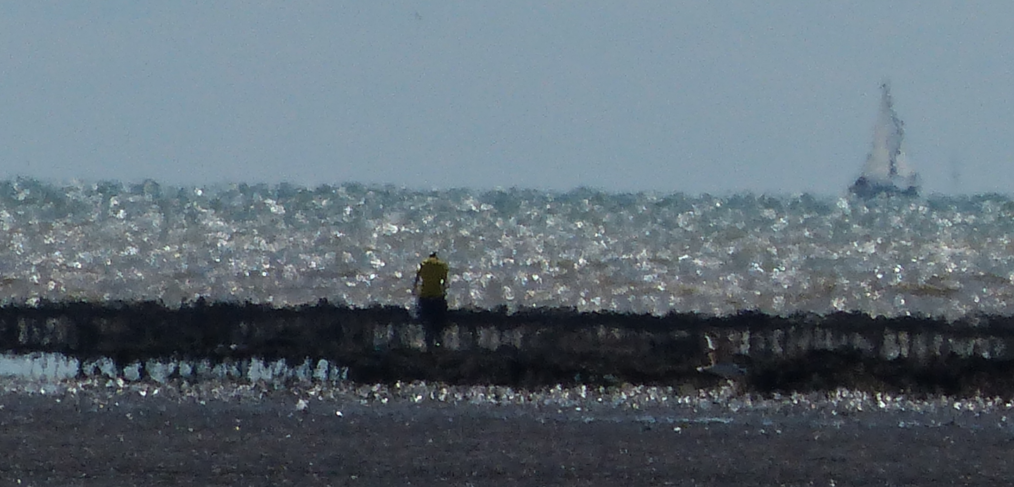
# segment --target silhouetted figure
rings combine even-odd
[[[443,330],[447,308],[446,293],[448,281],[448,265],[437,257],[435,251],[419,265],[412,291],[418,296],[417,306],[418,316],[424,327],[427,350],[431,350],[440,345],[438,341]]]

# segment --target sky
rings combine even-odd
[[[562,191],[585,187],[617,192],[646,191],[698,193],[841,194],[859,174],[871,146],[882,82],[890,80],[896,111],[905,123],[907,156],[929,194],[1014,193],[1014,28],[1014,1],[872,1],[524,1],[182,1],[106,0],[87,2],[0,0],[0,179],[155,181],[183,185],[287,182],[309,186],[355,182],[422,189],[518,187]]]

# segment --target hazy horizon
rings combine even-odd
[[[0,92],[0,178],[28,177],[52,182],[150,179],[169,185],[288,183],[309,187],[350,182],[422,189],[520,187],[564,192],[581,187],[611,191],[841,195],[859,174],[871,146],[882,81],[891,80],[898,115],[905,123],[905,148],[926,194],[1012,193],[1014,174],[1005,170],[1013,152],[1006,134],[1014,124],[1009,93],[1014,77],[1008,58],[1014,35],[1005,24],[1014,12],[1013,3],[916,2],[828,4],[737,1],[718,5],[672,2],[545,4],[534,2],[258,2],[172,3],[118,0],[97,3],[5,2],[0,25],[0,50],[5,82]]]

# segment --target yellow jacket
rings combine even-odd
[[[422,284],[418,295],[423,298],[437,298],[445,296],[449,268],[447,264],[436,257],[429,257],[421,263],[416,276],[416,284],[417,286],[421,278]]]

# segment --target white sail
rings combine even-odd
[[[889,84],[885,82],[881,85],[882,93],[881,102],[873,135],[872,147],[865,163],[861,177],[852,186],[851,191],[862,196],[867,196],[883,193],[895,193],[916,194],[918,187],[918,176],[909,164],[903,150],[904,134],[904,123],[895,112]]]

